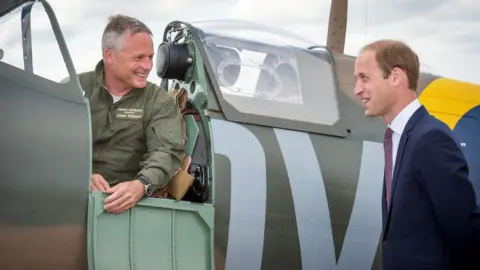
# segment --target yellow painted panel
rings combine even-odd
[[[453,129],[461,117],[467,113],[470,110],[480,104],[480,85],[477,85],[445,78],[440,78],[431,82],[424,90],[419,97],[420,102],[425,106],[430,113],[448,125],[452,129]]]

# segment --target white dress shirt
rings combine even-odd
[[[390,125],[387,126],[393,130],[392,137],[392,179],[393,181],[393,176],[399,143],[402,134],[408,121],[415,112],[421,105],[417,98],[408,105],[395,117]]]

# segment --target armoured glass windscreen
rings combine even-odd
[[[245,113],[327,125],[332,125],[339,120],[339,115],[336,95],[335,80],[329,52],[321,50],[310,50],[299,45],[309,45],[299,38],[287,36],[268,30],[253,27],[249,25],[236,24],[230,29],[226,23],[221,26],[213,25],[195,24],[196,27],[202,26],[204,47],[206,51],[209,63],[224,99],[239,111]],[[297,46],[290,45],[292,39]]]

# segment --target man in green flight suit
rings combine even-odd
[[[80,83],[90,103],[92,126],[93,150],[93,171],[90,189],[112,194],[105,199],[105,210],[112,213],[120,213],[132,207],[142,198],[166,186],[180,167],[184,156],[181,113],[174,99],[163,89],[147,81],[153,62],[154,49],[151,30],[137,19],[121,15],[111,16],[104,31],[102,41],[103,60],[98,62],[94,71],[79,74]]]

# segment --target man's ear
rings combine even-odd
[[[111,50],[107,48],[108,49],[105,49],[103,54],[104,58],[103,56],[105,62],[109,64],[112,63],[113,59],[112,51]]]
[[[396,68],[393,68],[390,75],[391,79],[392,82],[394,86],[399,86],[405,80],[406,76],[405,72],[399,68],[398,67],[394,67]]]

